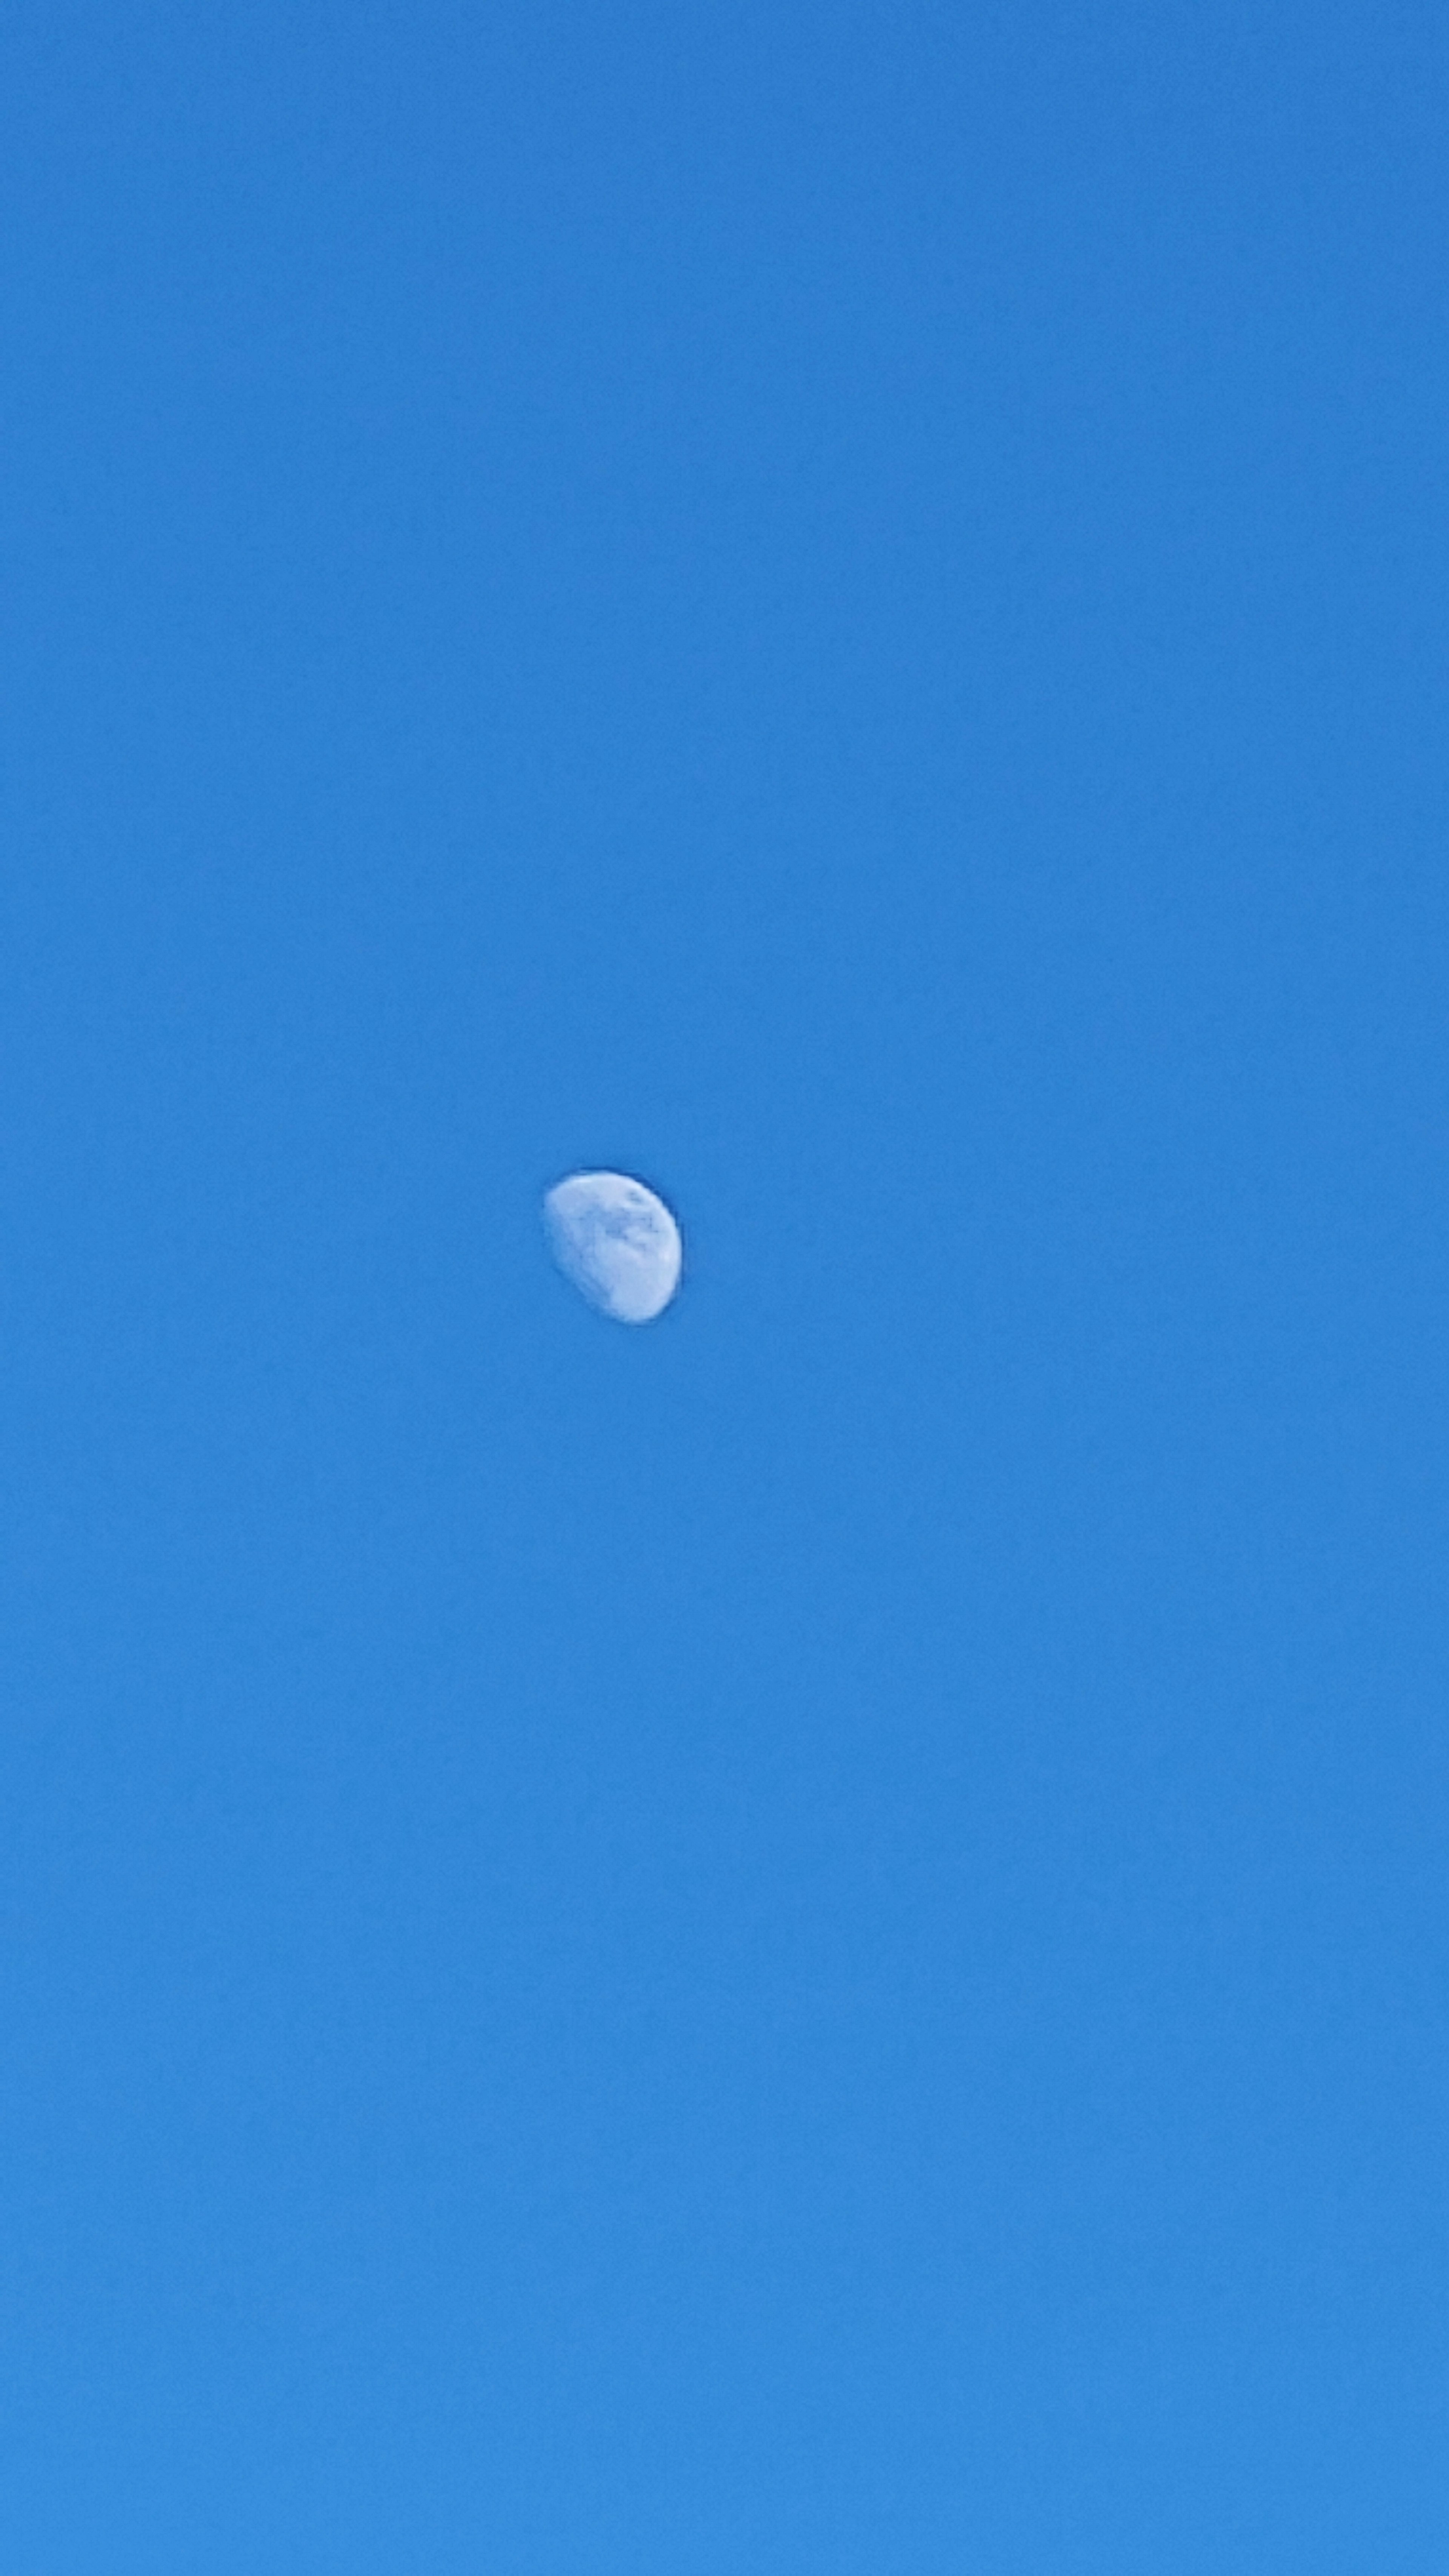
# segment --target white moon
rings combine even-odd
[[[680,1280],[682,1248],[678,1225],[664,1202],[642,1183],[624,1175],[605,1171],[572,1174],[546,1194],[543,1214],[551,1248],[559,1267],[594,1307],[620,1323],[643,1324],[656,1318],[671,1301]]]

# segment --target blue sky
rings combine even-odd
[[[1013,7],[145,6],[18,9],[0,39],[3,651],[0,916],[0,1708],[0,2564],[15,2576],[1441,2576],[1449,2546],[1446,1568],[1446,21],[1425,5]],[[637,1171],[681,1214],[687,1287],[655,1327],[609,1326],[549,1268],[538,1202],[563,1171]]]

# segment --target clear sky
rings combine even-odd
[[[0,34],[0,2569],[4,2576],[1437,2576],[1449,2565],[1449,19],[1427,0],[20,0]],[[590,1313],[547,1257],[541,1194],[562,1172],[616,1165],[661,1190],[686,1231],[679,1302],[634,1331]]]

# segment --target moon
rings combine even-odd
[[[553,1256],[561,1271],[596,1309],[617,1322],[636,1325],[653,1321],[669,1304],[679,1284],[683,1247],[677,1222],[663,1200],[637,1179],[608,1170],[572,1174],[547,1191],[543,1218]]]

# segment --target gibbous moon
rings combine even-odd
[[[621,1323],[642,1324],[655,1319],[671,1301],[680,1280],[682,1248],[678,1225],[664,1202],[641,1182],[624,1175],[607,1171],[578,1173],[561,1181],[547,1193],[544,1204],[545,1225],[553,1255],[560,1269],[598,1311]]]

